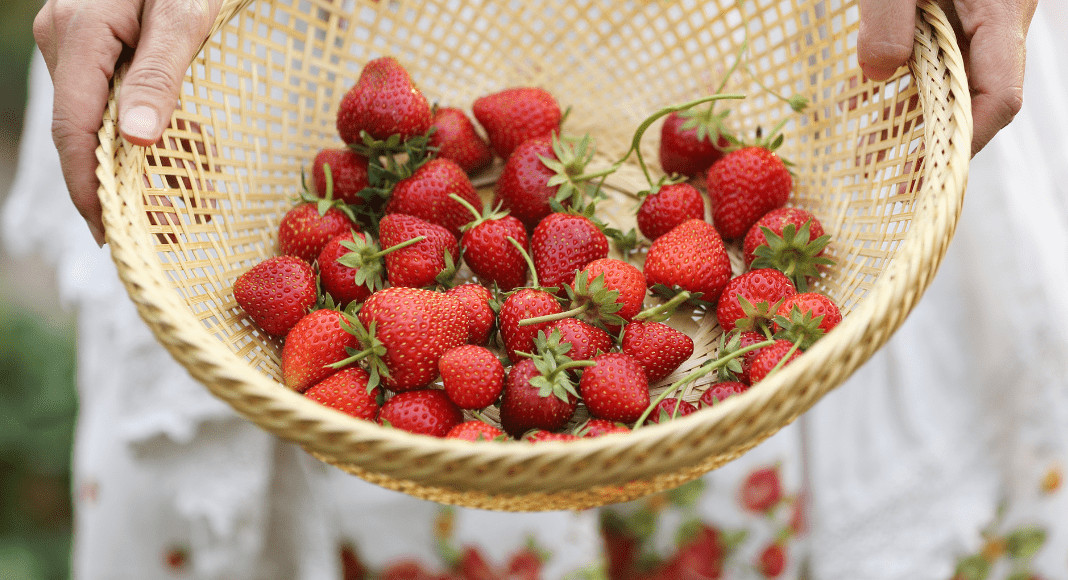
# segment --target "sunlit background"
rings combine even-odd
[[[32,257],[13,258],[0,246],[0,580],[67,579],[71,533],[70,480],[70,452],[75,406],[73,316],[58,304],[50,265],[37,263]],[[14,176],[26,97],[27,66],[34,48],[31,25],[42,0],[5,0],[0,3],[0,89],[0,206],[6,198]]]

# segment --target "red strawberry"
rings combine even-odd
[[[752,471],[743,482],[740,492],[740,503],[745,509],[755,513],[762,514],[772,509],[783,499],[782,488],[778,472],[775,467],[763,467]]]
[[[759,556],[757,564],[757,568],[765,578],[775,578],[779,576],[784,572],[786,565],[786,548],[782,544],[776,543],[772,543],[765,547]]]
[[[327,200],[320,203],[301,203],[288,210],[280,222],[278,236],[280,254],[296,256],[310,263],[316,260],[324,245],[331,239],[358,228],[353,220],[341,209]]]
[[[515,364],[522,359],[518,352],[534,353],[534,340],[540,331],[545,331],[550,322],[521,326],[520,322],[526,319],[559,313],[562,309],[556,298],[547,292],[531,288],[522,288],[508,296],[502,304],[498,319],[499,331],[509,358]]]
[[[531,231],[550,213],[571,206],[585,207],[587,200],[587,189],[591,187],[590,181],[604,172],[587,173],[585,169],[592,159],[594,152],[593,142],[588,135],[581,138],[559,137],[552,135],[522,142],[507,159],[496,184],[494,206],[499,205],[521,221]]]
[[[454,427],[446,434],[446,438],[452,438],[473,441],[483,440],[488,441],[507,438],[506,433],[502,430],[481,420],[465,421]]]
[[[645,275],[642,271],[630,263],[614,258],[600,258],[586,264],[580,271],[586,273],[588,280],[592,281],[600,276],[604,276],[604,287],[609,290],[619,292],[616,302],[621,307],[614,313],[628,323],[641,311],[647,291]]]
[[[234,298],[256,325],[269,334],[283,336],[316,304],[317,294],[314,269],[306,262],[294,256],[277,256],[265,259],[241,275],[234,283],[233,292]]]
[[[833,265],[834,261],[823,256],[826,247],[830,240],[819,221],[809,212],[799,208],[785,207],[770,211],[758,220],[748,231],[743,242],[744,259],[751,268],[773,268],[784,272],[801,292],[807,291],[809,278],[819,278],[821,266]]]
[[[499,290],[507,292],[526,283],[529,269],[524,253],[529,251],[530,246],[526,228],[518,219],[504,212],[489,211],[481,215],[472,206],[474,220],[464,226],[460,244],[465,262],[471,270],[483,283],[495,285]],[[510,237],[522,247],[522,251],[509,241]]]
[[[466,343],[468,332],[467,316],[460,301],[445,294],[419,288],[391,287],[376,292],[367,299],[357,315],[360,325],[354,329],[364,349],[380,346],[385,352],[369,359],[373,385],[380,376],[388,388],[398,392],[410,391],[427,386],[439,375],[438,360],[446,351]]]
[[[644,424],[657,424],[668,421],[674,418],[685,416],[697,411],[697,407],[687,401],[681,400],[675,397],[668,397],[663,399],[656,404],[646,420]]]
[[[456,298],[462,302],[468,317],[469,326],[468,343],[478,345],[483,345],[487,344],[495,323],[497,315],[491,304],[494,299],[492,293],[484,287],[477,284],[467,283],[446,290],[445,294]]]
[[[716,579],[723,577],[724,561],[729,552],[730,548],[721,541],[720,532],[715,528],[706,524],[700,526],[698,530],[681,544],[674,560],[669,562],[665,569],[665,578]]]
[[[332,238],[323,248],[317,259],[321,289],[332,297],[335,303],[343,305],[353,302],[361,302],[382,285],[382,265],[378,256],[378,248],[373,244],[368,243],[363,233],[348,232]]]
[[[776,340],[775,344],[760,349],[752,359],[749,376],[751,384],[755,385],[764,379],[785,357],[790,357],[783,363],[783,367],[802,355],[799,349],[794,348],[794,344],[787,340]]]
[[[777,312],[780,304],[789,297],[797,293],[791,280],[778,270],[767,268],[749,271],[731,279],[724,289],[717,304],[716,312],[719,324],[726,333],[737,327],[747,330],[759,330],[767,327],[771,319]]]
[[[746,265],[750,266],[755,258],[755,250],[760,246],[767,245],[767,239],[761,228],[765,227],[769,229],[777,236],[781,237],[786,226],[792,224],[797,232],[806,224],[809,224],[808,237],[799,241],[804,245],[815,241],[825,235],[825,231],[818,219],[809,211],[795,207],[780,207],[772,210],[763,215],[747,232],[743,242],[743,254]],[[823,255],[823,248],[821,247],[816,255]]]
[[[358,418],[371,421],[376,418],[379,408],[378,397],[381,391],[378,387],[368,388],[369,374],[361,368],[353,366],[340,370],[312,386],[305,391],[305,396],[324,405],[338,410]]]
[[[284,383],[290,388],[298,392],[303,392],[313,385],[335,373],[336,369],[328,366],[344,360],[349,356],[347,349],[359,346],[355,337],[342,327],[343,315],[338,311],[327,309],[313,311],[304,317],[287,333],[283,347],[281,364]]]
[[[385,140],[396,133],[403,140],[426,133],[432,124],[432,112],[428,100],[415,86],[407,70],[395,59],[387,56],[370,60],[364,67],[355,85],[350,88],[340,103],[337,118],[337,130],[342,140],[349,144],[362,142],[360,131],[365,131],[376,140]]]
[[[671,113],[665,119],[661,129],[661,137],[659,155],[661,167],[665,173],[695,176],[703,172],[725,154],[731,143],[724,134],[722,123],[725,114],[716,115],[712,113],[712,108],[692,108],[685,111]]]
[[[704,219],[705,213],[704,197],[695,187],[687,183],[678,183],[663,186],[656,192],[643,197],[636,216],[636,220],[639,231],[650,240],[655,240],[688,219]]]
[[[462,345],[445,352],[438,361],[444,391],[453,402],[462,409],[482,409],[494,403],[502,392],[505,374],[504,367],[494,354],[485,347],[474,345]]]
[[[438,157],[454,161],[470,175],[488,167],[493,161],[493,153],[486,142],[478,133],[473,123],[461,109],[444,107],[437,110],[432,123],[434,130],[430,136],[429,145],[438,149]]]
[[[451,429],[463,422],[463,412],[439,389],[418,389],[397,394],[384,403],[379,413],[379,422],[410,432],[437,437],[445,437]]]
[[[581,437],[590,438],[616,433],[630,433],[631,429],[622,424],[602,419],[590,418],[578,431]]]
[[[536,429],[527,433],[522,439],[531,443],[540,443],[554,441],[574,441],[581,438],[571,433],[556,432],[540,429]]]
[[[579,390],[592,416],[620,423],[632,423],[638,419],[650,404],[649,386],[644,371],[639,363],[628,355],[621,353],[606,353],[593,358],[595,365],[585,369],[579,383]]]
[[[358,205],[364,203],[359,193],[369,186],[368,175],[368,159],[347,148],[325,148],[319,151],[314,160],[312,169],[313,179],[316,191],[320,197],[331,197],[342,201],[348,204]],[[331,179],[328,185],[324,165],[329,167]]]
[[[752,225],[768,212],[786,204],[792,188],[792,178],[784,163],[776,154],[764,147],[749,146],[731,152],[711,166],[707,173],[706,182],[712,209],[713,222],[724,239],[738,239],[745,235]]]
[[[545,377],[534,360],[529,358],[521,360],[509,369],[502,398],[500,410],[500,418],[503,429],[514,437],[520,437],[529,430],[536,429],[554,431],[563,428],[571,418],[577,408],[578,398],[574,395],[563,390],[550,388],[544,389],[533,379]]]
[[[562,118],[562,111],[559,104],[553,95],[542,89],[535,87],[515,87],[477,98],[473,104],[473,115],[486,131],[492,148],[499,157],[506,160],[520,144],[532,138],[546,137],[559,129]]]
[[[737,358],[738,364],[730,363],[727,367],[721,368],[720,379],[724,381],[738,381],[746,385],[750,385],[750,371],[753,360],[759,352],[759,349],[747,351]],[[729,335],[726,347],[719,354],[723,356],[769,341],[766,337],[757,331],[740,331],[736,330]]]
[[[571,345],[566,355],[573,360],[590,360],[598,354],[610,351],[614,345],[611,336],[605,331],[580,320],[576,318],[565,318],[550,323],[547,329],[548,332],[556,331],[560,333],[560,342]]]
[[[731,277],[731,264],[722,239],[713,226],[702,220],[690,219],[655,240],[649,248],[644,269],[649,286],[660,285],[670,288],[677,287],[692,293],[700,293],[699,299],[714,304]]]
[[[449,196],[453,193],[475,207],[482,203],[475,188],[462,168],[450,159],[433,159],[420,166],[412,175],[396,183],[385,208],[387,214],[398,213],[412,215],[432,223],[443,226],[455,237],[459,237],[461,227],[471,221],[472,217],[468,209]]]
[[[831,330],[843,319],[838,306],[828,296],[815,292],[805,292],[788,297],[779,307],[774,320],[774,328],[777,337],[785,338],[793,342],[800,342],[800,349],[806,350],[827,332]]]
[[[632,321],[624,327],[621,343],[622,352],[631,356],[642,366],[650,383],[656,383],[667,377],[692,355],[694,350],[694,342],[688,335],[661,322],[641,321]]]
[[[451,278],[452,273],[448,269],[450,259],[454,267],[459,264],[459,246],[455,237],[444,227],[407,214],[392,213],[383,217],[379,223],[380,244],[386,249],[423,236],[427,239],[389,253],[385,257],[388,281],[394,286],[422,287],[434,285],[442,275]]]
[[[704,391],[699,399],[699,406],[704,407],[712,406],[730,397],[745,392],[750,387],[746,384],[739,381],[726,381],[712,384]]]
[[[595,260],[607,257],[609,248],[608,239],[595,223],[583,216],[565,213],[552,213],[542,220],[534,230],[531,241],[531,254],[539,282],[543,287],[556,287],[561,288],[574,280],[576,272]]]

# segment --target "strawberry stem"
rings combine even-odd
[[[409,246],[416,244],[427,239],[424,234],[397,244],[388,248],[379,251],[369,256],[369,259],[376,259]]]
[[[665,320],[671,316],[679,306],[688,300],[691,296],[691,292],[683,290],[675,295],[668,301],[656,306],[644,310],[634,316],[633,320],[637,321],[650,319],[657,322]]]
[[[764,378],[770,377],[785,365],[790,358],[798,351],[801,345],[802,339],[798,338],[787,352],[768,373]]]
[[[531,275],[532,283],[532,287],[536,288],[540,287],[535,266],[530,256],[520,243],[512,237],[508,236],[507,240],[518,249],[527,265]]]

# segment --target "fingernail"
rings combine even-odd
[[[159,115],[154,109],[148,106],[136,106],[129,109],[120,119],[120,129],[123,134],[127,136],[145,141],[155,141],[158,137],[157,133],[159,124]]]
[[[99,227],[95,225],[90,223],[88,225],[92,235],[94,239],[98,246],[102,248],[105,243],[105,236],[103,232]]]

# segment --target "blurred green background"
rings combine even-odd
[[[63,311],[58,303],[51,268],[36,262],[32,256],[16,258],[0,249],[0,580],[67,579],[71,538],[70,453],[75,410],[74,367],[75,342],[72,313]],[[35,47],[32,36],[32,21],[43,0],[3,0],[0,4],[0,94],[0,204],[6,199],[14,174],[26,97],[27,67]]]

